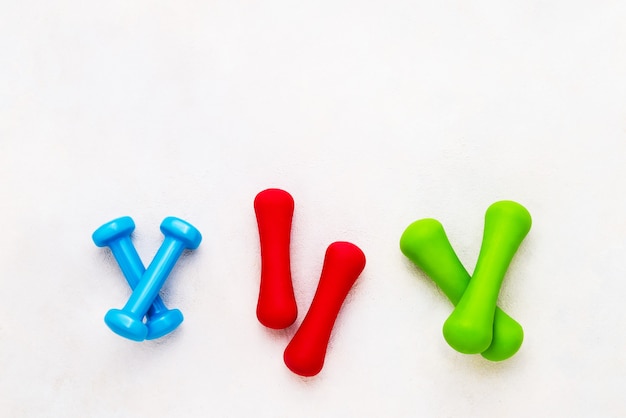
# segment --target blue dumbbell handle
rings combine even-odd
[[[109,243],[110,248],[131,289],[135,289],[140,281],[146,270],[130,238],[124,237],[120,239]],[[147,312],[148,317],[159,314],[168,310],[157,291],[157,294]]]
[[[137,284],[123,309],[124,311],[131,312],[137,317],[141,318],[146,314],[152,303],[156,298],[160,290],[181,254],[185,250],[185,246],[181,241],[171,237],[166,236],[163,243],[142,277]]]

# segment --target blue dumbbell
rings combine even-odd
[[[198,247],[202,239],[200,232],[190,224],[180,219],[173,217],[168,217],[162,223],[160,228],[165,237],[164,241],[125,305],[122,309],[111,309],[105,316],[105,322],[113,331],[119,335],[135,341],[143,341],[147,336],[148,330],[142,319],[146,314],[175,264],[182,253],[186,249],[194,249]]]
[[[132,290],[136,287],[145,272],[145,268],[130,238],[131,233],[136,229],[133,220],[129,217],[121,217],[103,225],[94,232],[92,236],[94,243],[99,247],[108,246],[111,250]],[[169,310],[157,294],[146,315],[147,339],[156,339],[169,333],[179,326],[183,319],[182,313],[177,309]]]

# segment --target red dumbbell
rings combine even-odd
[[[319,283],[311,305],[301,325],[284,351],[284,362],[290,370],[299,375],[306,376],[313,376],[319,373],[323,366],[328,344],[335,321],[343,303],[348,293],[365,266],[366,261],[364,253],[356,246],[348,242],[334,242],[327,249]]]
[[[297,308],[292,283],[290,263],[290,240],[292,219],[294,210],[294,201],[291,195],[285,191],[278,189],[268,189],[259,193],[254,200],[254,205],[259,231],[262,265],[259,296],[256,313],[258,319],[264,326],[275,329],[282,329],[291,325],[297,317]]]

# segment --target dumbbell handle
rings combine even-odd
[[[129,237],[125,237],[109,243],[109,246],[127,281],[131,288],[134,290],[145,272],[145,268],[136,250]],[[147,313],[148,318],[155,315],[168,310],[158,293],[152,303]]]
[[[165,237],[163,243],[141,279],[133,291],[123,310],[133,313],[139,317],[143,317],[146,313],[152,303],[156,298],[160,290],[177,261],[180,256],[186,247],[181,241],[170,237]]]

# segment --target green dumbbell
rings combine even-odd
[[[454,310],[444,324],[443,329],[444,337],[450,346],[460,352],[470,354],[483,352],[489,347],[492,341],[494,315],[498,296],[505,273],[514,255],[522,241],[529,231],[532,223],[530,214],[524,207],[517,203],[510,201],[501,201],[493,204],[486,210],[484,233],[480,252],[475,269],[469,284]]]
[[[400,240],[400,246],[402,253],[415,264],[433,280],[453,304],[457,305],[470,282],[470,276],[460,261],[452,247],[441,223],[434,219],[422,219],[411,224],[404,232]],[[523,330],[521,325],[499,308],[496,308],[493,320],[493,338],[490,347],[482,353],[483,358],[493,361],[500,361],[512,357],[519,349],[523,340]]]

